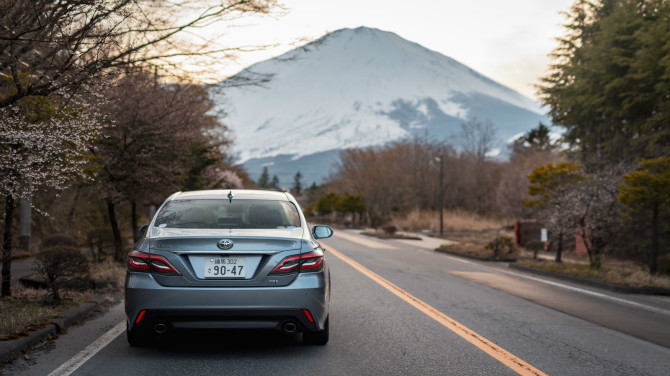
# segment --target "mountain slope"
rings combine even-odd
[[[319,165],[303,167],[317,173],[301,171],[309,184],[328,174],[327,162],[336,160],[338,151],[346,148],[376,146],[414,135],[422,135],[442,139],[456,134],[464,120],[473,117],[495,123],[499,139],[504,141],[537,125],[539,121],[549,122],[537,103],[491,80],[450,58],[404,39],[393,33],[362,27],[335,31],[306,46],[252,66],[238,75],[261,74],[274,75],[266,87],[238,87],[212,91],[217,107],[228,114],[224,121],[233,132],[240,163],[244,162],[253,178],[260,173],[263,164],[270,165],[281,160],[282,166],[269,172],[277,173],[284,185],[290,185],[290,177],[301,167],[290,162],[300,159],[309,162],[309,156],[320,152]],[[291,167],[291,172],[277,172]]]

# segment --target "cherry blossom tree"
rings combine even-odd
[[[5,199],[4,225],[2,263],[2,296],[10,296],[12,236],[12,224],[16,199],[30,196],[41,188],[62,189],[74,178],[89,178],[88,172],[84,167],[88,161],[86,151],[88,146],[97,136],[101,128],[99,121],[100,116],[78,99],[70,97],[67,104],[62,103],[63,96],[57,97],[48,97],[26,98],[0,109],[0,193]]]

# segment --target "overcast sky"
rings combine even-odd
[[[273,57],[334,30],[347,27],[367,26],[394,32],[402,37],[453,58],[489,77],[528,96],[536,99],[534,84],[538,84],[538,78],[544,75],[551,60],[547,55],[558,45],[554,39],[564,33],[561,26],[565,21],[565,16],[559,13],[568,10],[574,0],[419,0],[407,1],[385,0],[279,0],[287,8],[283,15],[245,19],[243,25],[227,32],[224,38],[226,45],[277,45],[260,52],[245,53],[235,62],[227,65],[220,72],[224,74],[232,74],[253,63]]]

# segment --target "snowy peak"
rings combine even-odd
[[[473,117],[494,122],[501,141],[535,126],[538,121],[547,121],[537,103],[448,57],[402,38],[394,33],[366,27],[342,29],[328,34],[316,41],[272,59],[251,66],[239,74],[272,75],[272,80],[265,86],[229,88],[222,92],[213,91],[214,101],[228,116],[224,121],[233,132],[240,161],[289,155],[294,159],[323,151],[379,145],[416,134],[425,134],[441,139],[457,133],[463,120]]]

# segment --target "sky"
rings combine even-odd
[[[233,61],[228,61],[217,70],[217,80],[227,75],[231,75],[256,62],[266,60],[338,29],[365,26],[393,32],[404,38],[451,57],[494,80],[536,100],[537,98],[535,85],[539,83],[539,78],[546,75],[551,59],[548,55],[558,46],[555,38],[565,34],[562,26],[567,19],[560,13],[568,11],[574,0],[418,0],[408,1],[386,0],[282,0],[284,10],[267,16],[256,16],[237,21],[236,27],[227,30],[219,39],[222,46],[272,46],[261,50],[242,53]]]

